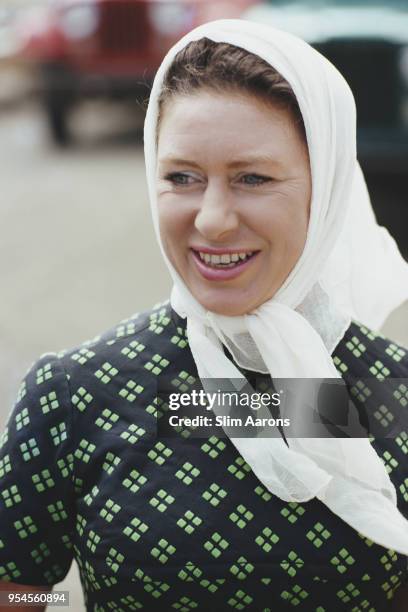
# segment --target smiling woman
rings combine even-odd
[[[242,21],[221,20],[196,28],[169,51],[156,76],[145,121],[145,160],[150,200],[157,239],[175,284],[169,301],[127,319],[98,337],[72,349],[42,356],[26,375],[0,445],[0,579],[19,585],[54,585],[64,578],[74,557],[78,563],[88,610],[224,610],[285,611],[297,607],[308,612],[384,612],[407,609],[408,518],[406,400],[400,379],[408,379],[408,351],[374,331],[408,295],[408,270],[390,235],[376,223],[355,152],[355,110],[351,91],[334,67],[303,41],[278,30]],[[286,397],[277,382],[294,379],[333,379],[346,393],[352,417],[358,416],[360,437],[320,435],[294,437],[285,428],[285,407],[280,402],[262,411],[273,435],[231,437],[228,424],[239,417],[242,406],[237,404],[204,440],[186,426],[161,429],[170,415],[197,418],[196,393],[217,398],[209,409],[220,415],[224,388],[270,391]],[[188,412],[173,413],[169,401],[179,395],[192,397]],[[326,393],[310,419],[331,413]],[[295,401],[290,418],[305,417]]]
[[[307,147],[288,110],[244,93],[215,93],[206,90],[173,98],[166,104],[158,144],[158,207],[163,245],[171,261],[196,299],[207,309],[224,315],[243,315],[273,297],[293,268],[302,253],[306,240],[311,194],[311,178]]]

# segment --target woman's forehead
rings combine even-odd
[[[190,96],[176,96],[165,108],[159,130],[159,155],[161,162],[182,163],[194,156],[204,157],[207,151],[216,156],[218,152],[225,156],[228,165],[238,167],[249,162],[264,163],[278,162],[287,149],[298,143],[301,137],[292,114],[287,110],[275,105],[270,105],[258,100],[254,96],[226,92],[222,94],[207,91],[197,92]]]

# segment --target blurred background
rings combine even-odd
[[[168,297],[171,284],[159,254],[151,225],[144,171],[142,144],[143,110],[155,71],[168,48],[187,31],[203,22],[222,17],[239,17],[277,26],[301,36],[331,60],[346,77],[355,95],[358,112],[358,151],[378,220],[390,230],[406,257],[408,245],[408,0],[260,0],[13,0],[0,0],[0,279],[2,295],[0,306],[0,432],[13,405],[18,386],[26,370],[42,353],[69,348],[100,333],[117,322]],[[408,304],[394,312],[382,329],[390,338],[408,346]],[[84,610],[76,564],[58,589],[71,589],[71,609]]]

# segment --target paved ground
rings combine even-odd
[[[78,147],[61,153],[49,146],[41,115],[35,106],[18,108],[0,116],[0,159],[1,177],[0,216],[0,277],[2,298],[0,302],[0,430],[3,426],[23,373],[41,353],[70,347],[93,336],[131,314],[167,297],[171,285],[156,248],[147,201],[142,152],[134,137],[136,124],[129,115],[119,116],[115,109],[88,105],[73,120],[78,139]],[[408,303],[392,316],[384,330],[390,337],[408,345]],[[80,612],[83,607],[76,566],[74,564],[68,578],[57,587],[71,590],[71,609]],[[405,198],[406,190],[392,198],[382,184],[380,196],[392,204],[398,198]]]

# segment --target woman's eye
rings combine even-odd
[[[270,177],[254,174],[247,174],[243,176],[242,175],[241,179],[244,183],[245,184],[251,186],[258,186],[263,184],[272,180]]]
[[[164,177],[166,181],[167,180],[175,185],[182,185],[180,186],[188,185],[192,184],[193,180],[193,177],[187,174],[178,172],[173,172],[175,173],[170,173]]]

